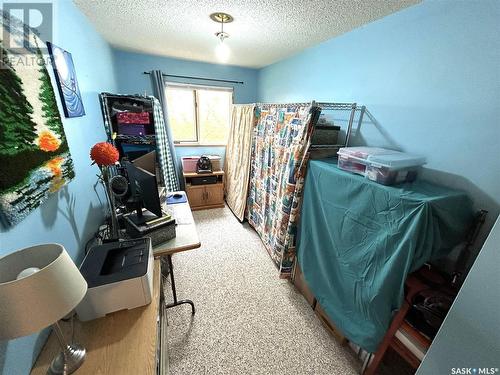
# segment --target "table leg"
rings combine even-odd
[[[166,308],[170,308],[181,305],[182,304],[187,304],[191,305],[192,313],[193,316],[195,313],[195,308],[194,303],[190,300],[186,299],[182,300],[178,300],[177,298],[175,282],[174,274],[173,270],[172,255],[167,255],[167,262],[168,268],[170,275],[171,281],[171,285],[173,297],[174,300],[173,303],[166,304]]]

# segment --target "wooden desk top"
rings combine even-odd
[[[155,246],[153,250],[155,257],[159,257],[172,254],[183,251],[199,248],[201,245],[194,220],[189,203],[185,202],[186,203],[181,203],[165,205],[165,210],[170,213],[176,220],[176,237],[161,244]]]
[[[152,302],[148,305],[130,310],[119,311],[98,319],[86,322],[81,322],[75,318],[74,336],[75,341],[83,345],[87,351],[87,356],[83,364],[75,373],[79,375],[139,374],[143,375],[156,374],[157,321],[160,299],[160,261],[155,259],[154,266],[153,293]],[[32,375],[45,375],[52,360],[59,351],[60,347],[54,334],[52,333],[37,360],[31,372]],[[65,333],[66,338],[70,338],[70,323],[60,322],[61,327]]]
[[[146,375],[156,375],[157,322],[160,300],[160,262],[157,258],[154,263],[154,273],[152,301],[149,305],[129,310],[119,311],[102,318],[86,322],[82,322],[75,318],[74,325],[74,340],[86,348],[87,356],[83,364],[75,373],[79,375],[137,374]],[[166,255],[197,248],[201,246],[189,203],[166,205],[165,209],[172,214],[178,223],[175,238],[157,246],[153,249],[155,258]],[[52,360],[61,349],[54,334],[52,333],[40,354],[31,371],[31,375],[45,375]],[[61,321],[60,325],[68,339],[71,334],[70,324]]]

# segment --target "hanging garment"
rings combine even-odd
[[[317,120],[319,109],[311,106],[290,105],[286,106],[280,105],[258,105],[256,110],[257,124],[254,130],[254,136],[252,150],[250,179],[247,205],[248,209],[247,215],[249,222],[259,234],[271,257],[279,268],[280,277],[289,277],[292,270],[295,254],[295,239],[298,211],[303,184],[308,150],[310,143],[313,122]]]
[[[239,220],[243,222],[247,199],[251,159],[253,130],[255,125],[254,104],[247,104],[245,105],[232,105],[231,125],[227,142],[224,166],[225,178],[224,190],[227,204]]]

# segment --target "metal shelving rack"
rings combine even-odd
[[[325,111],[350,111],[347,130],[344,144],[330,145],[319,145],[311,146],[311,148],[326,148],[324,147],[334,148],[347,147],[349,143],[351,137],[353,124],[355,119],[356,111],[360,112],[358,120],[358,128],[359,128],[363,120],[364,115],[366,108],[365,106],[358,106],[357,103],[353,103],[315,102],[312,104],[320,108],[322,112]]]
[[[256,103],[256,106],[263,108],[271,106],[281,108],[291,106],[312,106],[320,108],[321,112],[326,111],[350,111],[345,140],[343,144],[310,145],[309,152],[314,151],[323,151],[327,153],[329,152],[332,155],[323,155],[323,157],[336,155],[339,148],[348,146],[352,134],[352,130],[355,120],[356,112],[359,112],[359,116],[357,122],[359,128],[362,122],[366,110],[366,106],[360,106],[356,103],[317,102],[313,100],[314,101],[308,102],[282,103]],[[318,125],[315,122],[313,126]]]
[[[108,137],[108,141],[119,148],[121,142],[136,144],[145,144],[155,146],[156,144],[156,137],[154,134],[142,135],[126,135],[117,133],[113,127],[113,118],[110,107],[107,103],[108,100],[120,100],[141,103],[151,108],[152,112],[153,103],[151,98],[139,95],[129,95],[113,94],[105,92],[99,94],[100,103],[106,132]]]

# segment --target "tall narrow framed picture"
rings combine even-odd
[[[85,116],[85,111],[81,95],[71,54],[63,49],[47,41],[48,50],[50,55],[59,92],[65,116],[68,118]]]

